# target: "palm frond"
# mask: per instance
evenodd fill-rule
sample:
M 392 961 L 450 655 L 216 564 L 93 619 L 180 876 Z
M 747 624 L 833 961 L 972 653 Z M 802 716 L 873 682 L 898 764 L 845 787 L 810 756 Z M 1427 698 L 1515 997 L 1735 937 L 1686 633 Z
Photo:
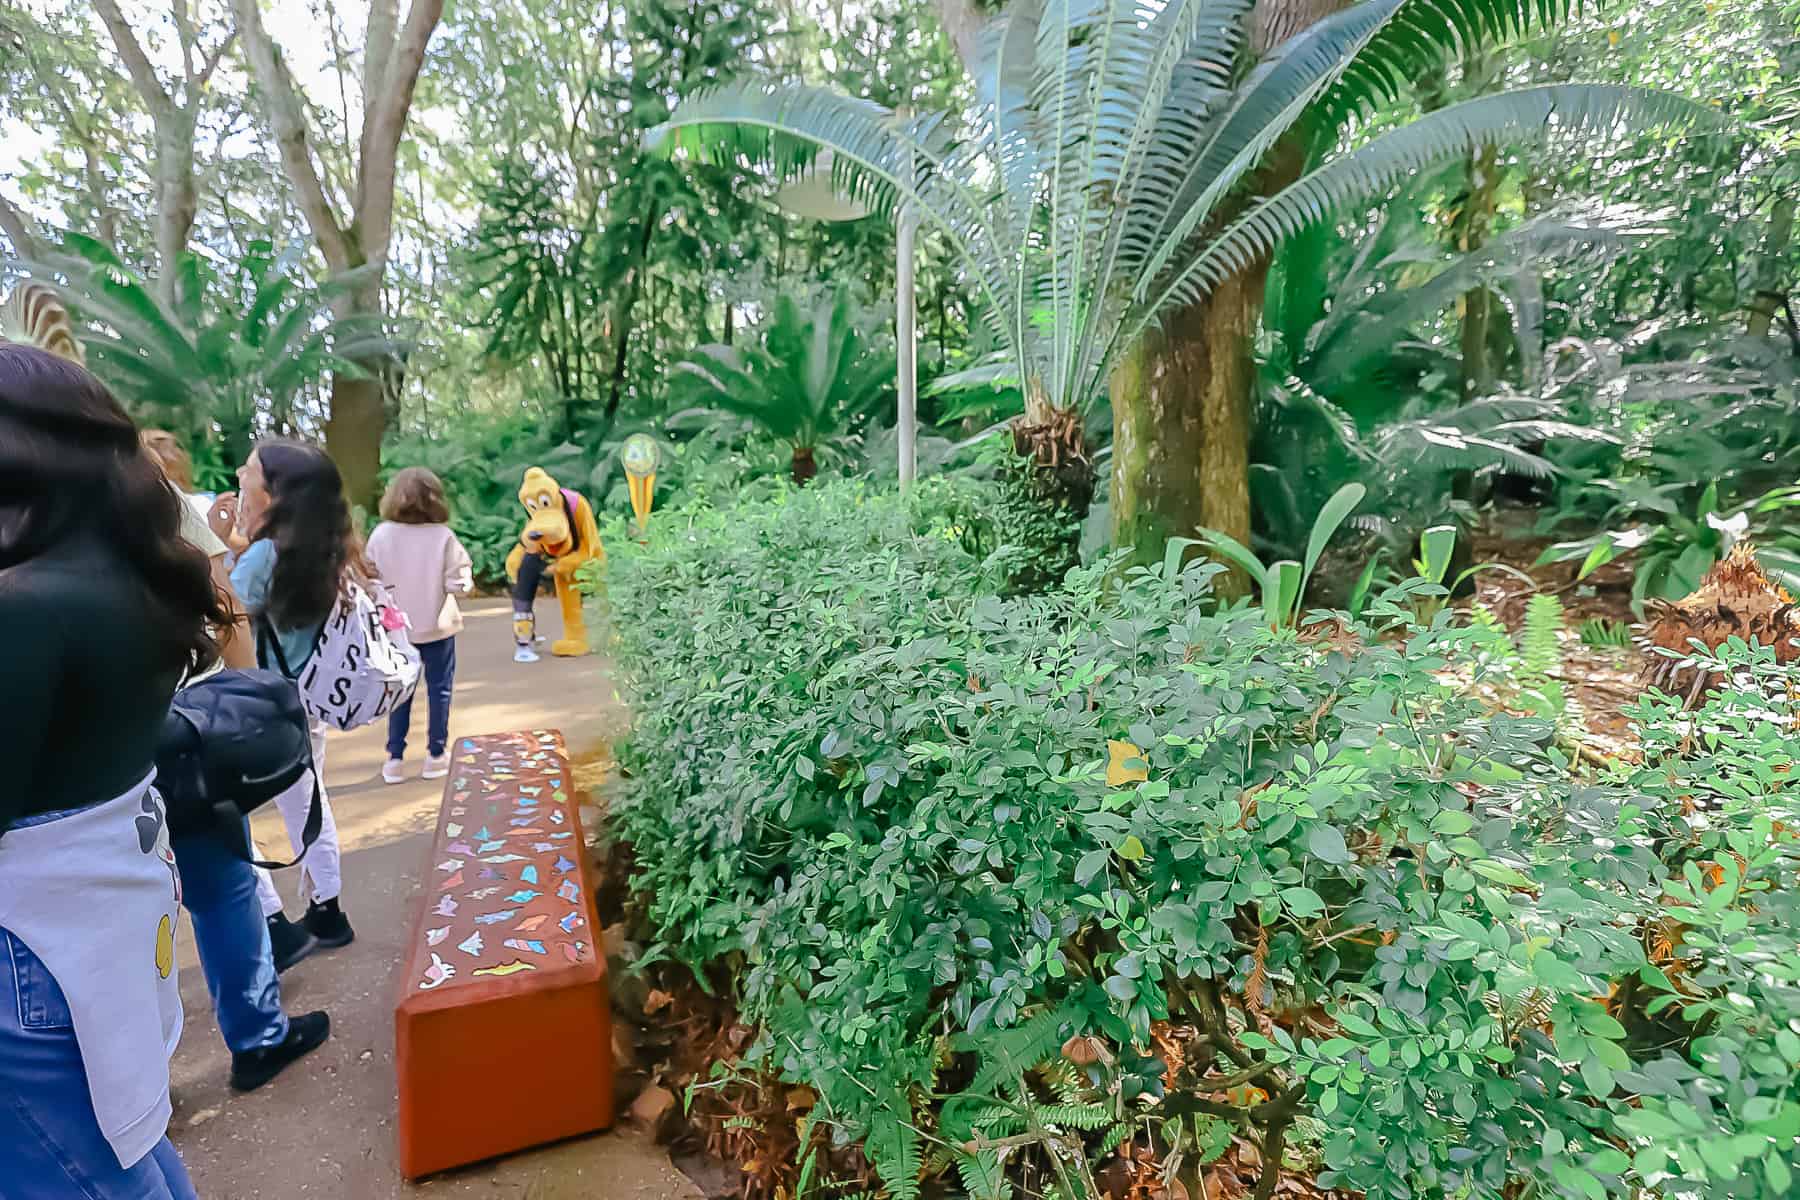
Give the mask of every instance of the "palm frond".
M 1359 52 L 1402 5 L 1405 0 L 1367 0 L 1324 20 L 1285 43 L 1273 57 L 1258 67 L 1232 107 L 1201 146 L 1176 188 L 1161 222 L 1149 240 L 1155 247 L 1145 261 L 1127 265 L 1133 276 L 1132 296 L 1141 302 L 1151 294 L 1159 274 L 1188 242 L 1189 236 L 1214 214 L 1218 203 L 1293 125 L 1308 106 L 1346 70 Z
M 1463 156 L 1484 145 L 1605 136 L 1629 127 L 1682 126 L 1712 119 L 1708 109 L 1670 93 L 1614 85 L 1562 84 L 1521 89 L 1478 98 L 1446 107 L 1386 133 L 1359 148 L 1327 162 L 1255 206 L 1160 283 L 1145 306 L 1144 316 L 1125 333 L 1128 342 L 1168 306 L 1190 304 L 1276 247 L 1283 238 L 1345 208 L 1377 198 L 1405 178 L 1435 164 Z
M 1370 41 L 1320 106 L 1320 129 L 1336 129 L 1383 104 L 1397 100 L 1423 76 L 1450 61 L 1469 58 L 1484 48 L 1560 24 L 1593 4 L 1578 0 L 1411 0 Z

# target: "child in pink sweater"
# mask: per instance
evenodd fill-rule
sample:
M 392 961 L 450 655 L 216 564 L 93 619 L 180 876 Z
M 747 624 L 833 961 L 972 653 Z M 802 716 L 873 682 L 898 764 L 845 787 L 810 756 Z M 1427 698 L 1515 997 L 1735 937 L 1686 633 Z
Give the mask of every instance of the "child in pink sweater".
M 409 619 L 411 641 L 420 653 L 428 708 L 428 752 L 421 775 L 426 780 L 448 775 L 448 724 L 456 661 L 455 640 L 463 622 L 455 597 L 472 590 L 471 557 L 448 525 L 448 508 L 441 480 L 429 469 L 414 467 L 401 470 L 392 479 L 380 504 L 381 522 L 369 537 L 365 553 Z M 404 782 L 404 756 L 412 709 L 411 699 L 391 711 L 383 778 L 389 785 Z

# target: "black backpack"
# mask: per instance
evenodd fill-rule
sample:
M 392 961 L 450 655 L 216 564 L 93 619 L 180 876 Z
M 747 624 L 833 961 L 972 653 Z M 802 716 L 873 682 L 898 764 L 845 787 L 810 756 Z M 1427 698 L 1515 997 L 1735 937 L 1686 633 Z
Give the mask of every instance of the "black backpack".
M 285 792 L 313 770 L 310 722 L 295 684 L 276 672 L 261 670 L 224 670 L 177 691 L 165 720 L 156 757 L 156 786 L 164 801 L 171 834 L 178 836 L 210 830 L 220 833 L 239 856 L 273 870 L 294 864 L 252 860 L 242 818 Z M 302 839 L 301 858 L 319 834 L 322 821 L 321 791 L 314 771 L 312 800 Z

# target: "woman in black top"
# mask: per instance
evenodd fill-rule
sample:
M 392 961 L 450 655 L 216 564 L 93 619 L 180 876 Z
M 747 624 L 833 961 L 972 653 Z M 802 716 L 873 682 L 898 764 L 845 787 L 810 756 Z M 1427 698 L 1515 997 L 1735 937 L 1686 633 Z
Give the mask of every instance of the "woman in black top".
M 82 1014 L 101 1011 L 133 988 L 171 988 L 173 940 L 157 930 L 154 967 L 132 945 L 115 978 L 89 979 L 88 961 L 58 938 L 105 943 L 122 914 L 167 903 L 173 878 L 155 858 L 166 846 L 160 801 L 143 787 L 172 695 L 183 674 L 209 667 L 218 652 L 208 631 L 231 620 L 211 582 L 207 560 L 180 537 L 180 500 L 140 450 L 136 427 L 98 381 L 79 366 L 41 351 L 0 341 L 0 756 L 7 773 L 0 785 L 0 1164 L 0 1190 L 11 1200 L 62 1200 L 75 1197 L 193 1197 L 192 1187 L 166 1136 L 166 1055 L 172 1046 L 166 1021 L 161 1045 L 126 1045 L 133 1073 L 161 1067 L 162 1104 L 129 1121 L 107 1125 L 116 1100 L 88 1083 L 83 1042 L 118 1053 L 118 1041 Z M 59 831 L 91 827 L 105 807 L 122 800 L 138 818 L 125 866 L 91 854 L 91 840 L 58 861 Z M 30 890 L 53 869 L 57 878 L 92 886 L 92 911 L 53 911 Z M 48 968 L 47 959 L 80 964 L 81 971 Z M 161 876 L 138 887 L 147 867 Z

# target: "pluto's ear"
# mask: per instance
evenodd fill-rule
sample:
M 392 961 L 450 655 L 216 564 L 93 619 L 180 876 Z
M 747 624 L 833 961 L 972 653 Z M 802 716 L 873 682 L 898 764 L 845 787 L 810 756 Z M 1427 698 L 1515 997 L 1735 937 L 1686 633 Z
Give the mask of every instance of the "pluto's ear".
M 68 312 L 54 289 L 41 282 L 27 281 L 20 284 L 0 306 L 0 340 L 33 346 L 85 366 L 85 356 Z

